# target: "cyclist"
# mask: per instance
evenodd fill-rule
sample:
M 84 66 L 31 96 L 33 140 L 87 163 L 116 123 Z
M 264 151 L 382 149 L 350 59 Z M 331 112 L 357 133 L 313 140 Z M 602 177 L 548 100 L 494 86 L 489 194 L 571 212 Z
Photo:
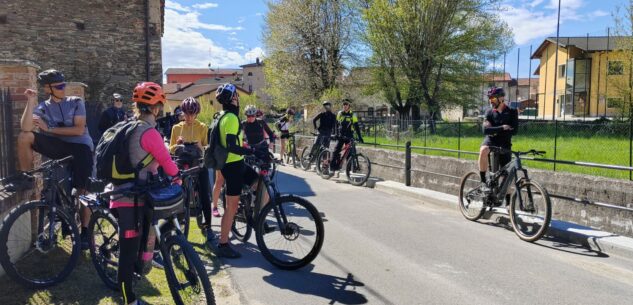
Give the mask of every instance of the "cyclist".
M 322 104 L 324 108 L 322 112 L 315 116 L 313 120 L 314 129 L 318 131 L 318 135 L 315 143 L 311 150 L 311 155 L 315 154 L 318 147 L 322 145 L 329 148 L 330 142 L 330 138 L 335 128 L 336 124 L 336 115 L 332 111 L 332 104 L 328 101 L 324 101 Z M 317 128 L 317 122 L 319 122 L 319 126 Z
M 290 137 L 290 132 L 289 132 L 294 116 L 295 112 L 292 108 L 288 108 L 285 115 L 280 118 L 276 123 L 277 127 L 281 133 L 280 140 L 281 138 L 281 144 L 280 155 L 282 161 L 286 153 L 286 142 Z M 287 152 L 290 153 L 292 152 Z
M 272 131 L 264 119 L 264 114 L 262 110 L 258 109 L 256 113 L 256 119 L 266 126 L 268 128 L 265 130 L 270 130 L 270 133 L 266 132 L 264 136 L 267 141 L 269 144 L 269 149 L 273 149 L 275 138 L 276 140 L 276 135 L 274 135 L 274 131 Z
M 151 82 L 139 83 L 134 89 L 132 99 L 135 104 L 135 118 L 143 123 L 136 128 L 130 134 L 128 151 L 132 164 L 137 164 L 151 156 L 153 160 L 138 172 L 138 178 L 133 182 L 129 182 L 118 185 L 110 185 L 107 191 L 131 187 L 135 183 L 143 183 L 147 178 L 148 173 L 157 174 L 159 166 L 163 168 L 164 172 L 168 175 L 177 177 L 179 172 L 168 151 L 159 132 L 155 129 L 156 119 L 166 101 L 162 88 L 158 84 Z M 146 216 L 143 209 L 144 201 L 142 196 L 138 197 L 135 206 L 135 198 L 118 195 L 111 197 L 110 207 L 118 218 L 120 241 L 118 272 L 118 284 L 123 295 L 124 304 L 146 304 L 136 298 L 132 288 L 135 268 L 138 258 L 139 248 L 142 243 L 141 238 Z M 143 260 L 149 260 L 152 256 L 152 252 L 144 251 Z M 181 184 L 180 179 L 176 178 L 175 182 Z M 159 252 L 154 252 L 154 256 L 160 256 Z
M 485 138 L 480 148 L 479 163 L 480 176 L 483 190 L 488 190 L 486 183 L 486 174 L 488 167 L 488 156 L 490 151 L 489 147 L 494 146 L 501 147 L 510 150 L 512 145 L 511 140 L 512 136 L 517 134 L 518 128 L 518 111 L 509 107 L 505 104 L 505 93 L 503 88 L 491 87 L 487 94 L 492 109 L 487 110 L 484 118 L 483 127 Z M 504 166 L 511 161 L 511 154 L 501 154 L 499 160 L 500 167 Z
M 184 115 L 184 121 L 177 124 L 172 127 L 169 147 L 171 153 L 179 157 L 183 158 L 185 163 L 190 166 L 194 166 L 198 164 L 198 159 L 202 158 L 203 152 L 203 147 L 208 146 L 208 127 L 196 119 L 201 110 L 201 105 L 194 97 L 188 97 L 181 102 L 180 108 Z M 207 242 L 210 242 L 214 236 L 211 230 L 211 215 L 210 182 L 208 170 L 202 170 L 198 176 L 198 192 L 205 221 L 201 229 L 206 238 Z M 213 209 L 213 213 L 218 213 L 217 202 Z
M 256 119 L 256 115 L 258 111 L 255 105 L 247 105 L 245 109 L 246 120 L 242 121 L 242 125 L 244 129 L 245 140 L 251 148 L 259 148 L 264 147 L 267 149 L 268 145 L 266 142 L 266 138 L 270 138 L 272 142 L 276 138 L 274 133 L 266 123 L 262 120 Z
M 348 99 L 343 99 L 343 110 L 339 111 L 336 118 L 337 126 L 337 136 L 338 140 L 330 162 L 330 170 L 333 171 L 339 170 L 340 153 L 344 144 L 349 143 L 353 137 L 353 132 L 356 132 L 359 142 L 363 144 L 363 141 L 358 124 L 358 119 L 356 114 L 351 109 L 351 101 Z
M 113 126 L 119 122 L 124 121 L 128 118 L 123 107 L 123 100 L 122 96 L 118 93 L 114 93 L 112 99 L 113 105 L 104 111 L 101 116 L 98 127 L 101 134 L 102 134 L 109 128 Z
M 218 256 L 229 258 L 239 258 L 241 254 L 230 247 L 228 237 L 238 206 L 240 194 L 244 185 L 254 185 L 258 176 L 256 172 L 250 167 L 245 165 L 243 155 L 250 155 L 255 153 L 254 149 L 242 147 L 242 128 L 238 117 L 239 111 L 239 95 L 234 84 L 227 83 L 219 86 L 216 92 L 216 100 L 223 105 L 224 114 L 218 123 L 219 128 L 220 144 L 229 151 L 224 167 L 221 169 L 221 173 L 224 178 L 226 185 L 226 200 L 227 206 L 221 222 L 221 228 L 220 237 L 218 245 Z M 267 192 L 264 192 L 264 202 L 268 202 Z
M 18 167 L 21 173 L 30 170 L 33 166 L 33 151 L 52 159 L 60 159 L 72 155 L 73 159 L 69 165 L 72 172 L 72 186 L 77 189 L 78 194 L 84 194 L 93 169 L 93 153 L 94 145 L 86 126 L 86 110 L 84 101 L 80 97 L 64 95 L 66 85 L 64 75 L 57 70 L 51 69 L 39 73 L 37 77 L 39 83 L 50 98 L 37 104 L 37 92 L 32 89 L 26 89 L 25 94 L 28 100 L 21 119 L 21 131 L 18 137 Z M 81 249 L 89 249 L 87 229 L 91 211 L 80 204 L 81 224 Z M 33 188 L 33 179 L 25 175 L 21 174 L 6 188 L 10 191 L 26 190 Z

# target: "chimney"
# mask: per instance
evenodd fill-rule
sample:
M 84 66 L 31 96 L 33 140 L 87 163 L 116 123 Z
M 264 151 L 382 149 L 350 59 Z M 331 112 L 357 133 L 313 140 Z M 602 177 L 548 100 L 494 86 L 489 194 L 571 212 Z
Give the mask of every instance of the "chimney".
M 180 91 L 181 89 L 181 85 L 179 82 L 177 85 L 176 83 L 176 88 L 177 90 L 175 91 Z
M 256 64 L 259 65 L 260 64 L 260 60 L 258 56 L 256 59 Z

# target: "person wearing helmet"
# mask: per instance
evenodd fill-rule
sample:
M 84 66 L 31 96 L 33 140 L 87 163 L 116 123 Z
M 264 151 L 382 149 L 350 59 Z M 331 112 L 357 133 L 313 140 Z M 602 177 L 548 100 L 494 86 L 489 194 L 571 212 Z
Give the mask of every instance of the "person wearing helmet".
M 491 108 L 486 112 L 483 124 L 483 130 L 486 137 L 480 147 L 479 164 L 480 175 L 483 190 L 488 190 L 485 184 L 486 180 L 486 174 L 489 164 L 488 156 L 490 151 L 490 146 L 501 147 L 510 150 L 512 145 L 511 140 L 512 136 L 517 134 L 518 128 L 518 111 L 509 107 L 505 104 L 505 93 L 503 88 L 491 87 L 487 94 Z M 500 166 L 504 166 L 511 161 L 511 154 L 501 154 L 499 162 Z
M 112 96 L 112 106 L 105 110 L 102 114 L 100 118 L 98 127 L 101 134 L 114 125 L 119 122 L 124 121 L 128 118 L 124 109 L 123 108 L 123 100 L 122 96 L 118 93 L 114 93 Z
M 33 89 L 25 89 L 27 103 L 20 121 L 21 131 L 18 137 L 18 167 L 20 171 L 15 180 L 5 188 L 10 191 L 28 190 L 33 188 L 33 179 L 22 173 L 33 168 L 33 153 L 35 152 L 52 159 L 61 159 L 68 156 L 73 156 L 70 166 L 72 174 L 72 186 L 77 189 L 79 194 L 84 194 L 87 187 L 87 183 L 92 173 L 94 144 L 86 126 L 86 110 L 84 101 L 80 97 L 64 95 L 66 85 L 64 76 L 61 72 L 52 69 L 38 73 L 37 80 L 49 98 L 37 104 L 37 91 Z M 81 205 L 81 245 L 83 250 L 88 248 L 88 241 L 87 228 L 90 215 L 90 210 Z
M 141 82 L 134 88 L 132 101 L 135 105 L 135 118 L 140 124 L 131 131 L 127 148 L 132 164 L 139 164 L 144 160 L 152 160 L 139 171 L 135 181 L 116 185 L 110 184 L 105 191 L 114 191 L 132 187 L 137 183 L 144 184 L 149 174 L 157 174 L 160 166 L 166 174 L 173 177 L 178 177 L 179 171 L 172 159 L 160 133 L 155 129 L 156 119 L 166 102 L 165 96 L 160 85 L 152 82 Z M 117 276 L 119 289 L 122 293 L 125 304 L 146 304 L 137 298 L 132 289 L 133 285 L 135 266 L 139 258 L 139 247 L 146 244 L 140 240 L 143 235 L 144 221 L 146 215 L 143 208 L 145 202 L 143 197 L 136 198 L 125 196 L 117 195 L 110 198 L 110 209 L 115 211 L 118 216 L 119 250 L 118 272 Z M 142 260 L 149 260 L 153 255 L 154 265 L 158 267 L 162 260 L 158 251 L 152 252 L 145 248 Z M 180 179 L 176 178 L 175 183 L 181 184 Z M 152 238 L 151 232 L 147 238 Z
M 274 141 L 275 135 L 268 125 L 262 120 L 257 120 L 256 117 L 258 110 L 254 105 L 247 105 L 244 112 L 246 120 L 242 121 L 242 125 L 244 129 L 245 140 L 248 145 L 253 148 L 262 148 L 267 151 L 268 147 L 268 143 L 265 142 L 267 137 Z
M 250 185 L 254 190 L 256 180 L 258 177 L 257 173 L 249 166 L 245 166 L 244 160 L 244 155 L 250 155 L 255 153 L 255 150 L 248 148 L 242 146 L 242 128 L 238 117 L 239 113 L 239 94 L 235 85 L 228 83 L 218 87 L 216 94 L 216 100 L 224 107 L 218 123 L 219 144 L 226 148 L 229 152 L 224 166 L 221 171 L 226 187 L 226 201 L 227 205 L 221 223 L 221 227 L 220 236 L 217 248 L 217 255 L 228 258 L 237 258 L 242 255 L 231 247 L 228 239 L 232 224 L 237 210 L 241 192 L 244 185 Z M 268 202 L 268 193 L 264 192 L 263 202 Z
M 325 101 L 322 103 L 324 110 L 318 114 L 314 117 L 313 122 L 314 129 L 318 131 L 318 134 L 315 145 L 313 145 L 310 155 L 311 156 L 316 153 L 316 150 L 322 145 L 329 148 L 330 142 L 330 138 L 335 128 L 336 124 L 336 115 L 332 111 L 332 105 L 329 101 Z M 317 122 L 319 123 L 317 127 Z
M 351 101 L 348 99 L 343 99 L 343 110 L 339 111 L 336 118 L 337 124 L 337 129 L 336 131 L 338 139 L 335 149 L 332 155 L 332 159 L 330 161 L 330 169 L 334 171 L 338 170 L 340 165 L 338 162 L 340 159 L 340 153 L 344 144 L 349 143 L 353 137 L 354 131 L 356 132 L 359 142 L 363 144 L 363 141 L 358 124 L 358 119 L 356 114 L 351 109 Z
M 290 137 L 290 130 L 294 117 L 295 112 L 292 108 L 288 108 L 285 115 L 280 118 L 276 123 L 276 125 L 281 134 L 280 139 L 281 139 L 280 158 L 283 161 L 286 153 L 286 142 Z

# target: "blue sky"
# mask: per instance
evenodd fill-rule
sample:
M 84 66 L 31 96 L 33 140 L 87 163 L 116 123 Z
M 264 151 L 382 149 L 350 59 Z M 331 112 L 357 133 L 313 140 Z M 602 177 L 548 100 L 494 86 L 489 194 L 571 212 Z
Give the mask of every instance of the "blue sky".
M 265 53 L 261 34 L 267 7 L 265 0 L 215 0 L 209 1 L 187 0 L 166 0 L 165 31 L 163 38 L 163 63 L 164 69 L 172 67 L 195 67 L 204 68 L 210 63 L 215 67 L 234 67 L 255 61 L 255 57 L 262 57 Z M 555 36 L 558 0 L 505 0 L 499 13 L 510 26 L 515 34 L 514 40 L 517 47 L 521 49 L 520 71 L 519 77 L 528 77 L 529 51 L 530 44 L 535 50 L 547 36 Z M 618 6 L 629 0 L 562 0 L 560 35 L 567 36 L 606 36 L 608 27 L 614 27 L 612 14 Z M 516 47 L 506 56 L 506 70 L 516 77 L 517 51 Z M 495 65 L 501 69 L 503 65 L 503 56 L 499 55 Z M 538 63 L 534 61 L 532 65 L 533 70 Z

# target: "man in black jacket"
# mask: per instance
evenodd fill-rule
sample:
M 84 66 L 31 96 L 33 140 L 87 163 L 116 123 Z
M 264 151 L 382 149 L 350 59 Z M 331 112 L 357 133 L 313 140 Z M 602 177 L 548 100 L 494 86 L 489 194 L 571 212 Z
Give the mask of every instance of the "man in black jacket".
M 101 134 L 102 134 L 108 129 L 113 126 L 117 123 L 126 120 L 127 118 L 126 112 L 123 108 L 123 100 L 121 95 L 117 93 L 113 93 L 113 105 L 104 111 L 101 116 L 98 127 Z
M 333 133 L 334 129 L 336 125 L 336 115 L 332 111 L 332 104 L 328 101 L 324 101 L 322 104 L 325 110 L 315 116 L 313 120 L 314 129 L 318 131 L 318 135 L 316 141 L 311 150 L 310 156 L 315 154 L 318 147 L 322 145 L 329 148 L 330 142 L 330 138 Z M 319 122 L 318 128 L 317 126 L 317 122 Z
M 495 146 L 510 150 L 512 145 L 511 139 L 513 135 L 516 135 L 518 130 L 518 111 L 507 106 L 504 101 L 505 93 L 502 88 L 492 87 L 488 92 L 488 96 L 491 107 L 486 113 L 483 125 L 485 138 L 480 148 L 479 161 L 480 177 L 483 184 L 485 185 L 486 179 L 486 174 L 489 163 L 488 156 L 490 152 L 490 146 Z M 499 156 L 499 164 L 502 168 L 511 161 L 511 154 L 503 154 Z

